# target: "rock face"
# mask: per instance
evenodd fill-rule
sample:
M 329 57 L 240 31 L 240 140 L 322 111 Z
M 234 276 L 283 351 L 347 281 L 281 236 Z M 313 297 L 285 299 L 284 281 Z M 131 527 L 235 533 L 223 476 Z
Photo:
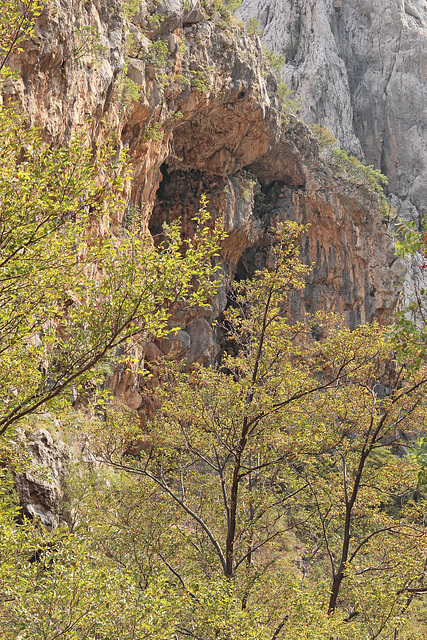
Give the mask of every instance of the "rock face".
M 21 74 L 20 80 L 5 87 L 3 100 L 18 99 L 24 112 L 42 127 L 46 136 L 60 142 L 86 125 L 94 148 L 103 138 L 113 135 L 118 148 L 128 149 L 135 170 L 131 196 L 132 212 L 154 236 L 161 231 L 162 222 L 181 217 L 184 233 L 192 233 L 191 219 L 199 205 L 200 194 L 206 193 L 213 217 L 223 219 L 228 236 L 222 250 L 223 273 L 233 276 L 245 252 L 261 244 L 271 222 L 289 218 L 312 224 L 303 243 L 303 260 L 315 264 L 312 278 L 300 303 L 301 310 L 332 309 L 346 313 L 350 325 L 375 317 L 390 319 L 397 297 L 392 285 L 396 275 L 389 271 L 393 248 L 379 213 L 376 197 L 362 189 L 336 180 L 321 159 L 307 128 L 293 117 L 282 124 L 276 81 L 268 69 L 258 36 L 250 37 L 233 23 L 228 24 L 212 9 L 176 0 L 165 0 L 156 6 L 142 2 L 137 13 L 127 20 L 120 12 L 117 4 L 103 1 L 83 6 L 75 0 L 58 0 L 39 17 L 34 39 L 13 62 Z M 350 0 L 339 8 L 324 0 L 309 2 L 284 0 L 280 11 L 263 10 L 261 23 L 267 37 L 288 23 L 286 46 L 293 46 L 298 22 L 299 47 L 288 69 L 292 67 L 296 79 L 306 77 L 317 100 L 313 113 L 329 114 L 330 124 L 338 122 L 356 149 L 358 136 L 352 130 L 351 81 L 335 36 L 353 4 Z M 190 314 L 177 320 L 186 337 L 181 346 L 192 361 L 213 360 L 216 348 L 207 348 L 205 338 L 199 339 L 201 354 L 195 352 L 192 334 L 200 336 L 194 327 L 195 317 Z M 121 378 L 128 405 L 140 404 L 140 398 Z M 221 313 L 226 301 L 222 291 L 205 320 Z M 337 75 L 328 79 L 320 74 L 332 65 Z M 163 344 L 167 352 L 177 348 L 177 340 Z M 307 88 L 305 112 L 309 110 L 310 96 Z M 339 100 L 347 95 L 347 99 L 338 113 Z M 389 0 L 390 10 L 399 9 Z M 382 128 L 373 123 L 372 131 Z
M 163 222 L 181 218 L 183 235 L 192 234 L 192 219 L 199 206 L 201 194 L 206 194 L 214 220 L 222 219 L 228 235 L 222 246 L 221 260 L 224 277 L 247 276 L 265 263 L 269 248 L 268 231 L 276 222 L 292 219 L 310 225 L 302 241 L 302 259 L 314 267 L 305 291 L 292 301 L 295 316 L 321 309 L 343 312 L 350 327 L 373 318 L 388 322 L 396 306 L 398 271 L 392 241 L 380 214 L 378 197 L 364 187 L 336 178 L 324 160 L 307 126 L 293 116 L 282 119 L 276 81 L 269 71 L 258 36 L 249 37 L 236 23 L 224 21 L 215 8 L 181 0 L 162 0 L 157 3 L 142 3 L 131 18 L 124 18 L 115 0 L 99 0 L 82 5 L 78 0 L 56 0 L 47 5 L 37 23 L 34 38 L 12 62 L 21 77 L 3 87 L 3 102 L 14 100 L 52 143 L 65 142 L 75 131 L 85 130 L 94 151 L 105 138 L 113 138 L 118 149 L 127 148 L 133 165 L 133 178 L 128 211 L 139 218 L 143 230 L 155 236 L 161 232 Z M 345 56 L 337 38 L 344 13 L 352 7 L 355 21 L 359 2 L 294 1 L 282 0 L 280 15 L 271 1 L 262 8 L 245 6 L 245 11 L 259 13 L 266 37 L 285 28 L 290 61 L 285 70 L 297 88 L 304 83 L 305 114 L 313 121 L 324 119 L 350 149 L 360 154 L 359 128 L 372 132 L 365 145 L 366 157 L 380 139 L 384 163 L 393 157 L 388 148 L 398 153 L 398 138 L 384 135 L 393 122 L 383 110 L 373 121 L 368 109 L 356 120 L 354 84 L 362 105 L 369 74 L 366 67 L 363 79 L 346 69 L 352 53 L 350 38 Z M 116 371 L 111 382 L 119 401 L 139 414 L 142 428 L 156 409 L 150 390 L 159 384 L 156 361 L 162 357 L 185 357 L 188 363 L 213 364 L 219 353 L 219 341 L 211 322 L 223 312 L 227 302 L 224 284 L 209 310 L 179 309 L 171 322 L 172 335 L 148 346 L 145 362 L 152 376 L 144 385 L 132 370 Z M 34 480 L 26 477 L 19 488 L 28 512 L 56 523 L 56 518 L 33 506 Z M 384 0 L 391 15 L 400 15 L 396 2 Z M 50 434 L 41 434 L 39 439 L 43 444 Z M 408 200 L 417 201 L 412 190 Z
M 343 313 L 350 326 L 376 318 L 385 322 L 391 319 L 397 300 L 398 267 L 394 262 L 392 241 L 379 212 L 377 197 L 363 188 L 336 178 L 319 154 L 318 147 L 307 127 L 293 116 L 283 122 L 276 80 L 270 72 L 258 36 L 251 37 L 232 21 L 227 23 L 209 4 L 203 8 L 197 1 L 167 0 L 154 4 L 142 2 L 132 17 L 125 17 L 118 3 L 102 0 L 82 6 L 78 0 L 58 0 L 45 8 L 36 25 L 34 37 L 12 61 L 21 78 L 3 87 L 3 101 L 16 100 L 31 122 L 39 124 L 46 138 L 60 144 L 74 133 L 85 129 L 94 150 L 106 137 L 113 138 L 118 149 L 127 148 L 134 170 L 129 209 L 154 237 L 162 231 L 162 223 L 181 218 L 184 236 L 193 234 L 192 220 L 204 192 L 214 219 L 222 219 L 228 236 L 222 246 L 222 270 L 226 279 L 250 274 L 264 259 L 269 246 L 265 236 L 271 225 L 290 218 L 310 225 L 302 243 L 302 259 L 314 267 L 304 294 L 295 300 L 295 314 L 323 309 Z M 338 37 L 353 6 L 353 22 L 360 3 L 314 2 L 280 0 L 284 4 L 250 9 L 258 12 L 267 41 L 281 32 L 293 83 L 304 88 L 305 112 L 313 120 L 324 118 L 355 152 L 360 152 L 357 131 L 352 126 L 354 111 L 352 88 L 359 82 L 360 105 L 369 73 L 367 64 L 353 65 L 353 77 L 345 62 L 356 56 L 357 36 L 346 38 L 346 55 Z M 170 325 L 176 333 L 154 346 L 168 357 L 184 356 L 188 363 L 213 363 L 219 354 L 219 341 L 210 324 L 224 310 L 227 300 L 224 285 L 209 310 L 177 312 Z M 144 395 L 130 370 L 116 373 L 112 384 L 124 405 L 140 412 L 142 422 L 146 421 Z M 381 132 L 386 125 L 377 119 L 371 126 L 364 115 L 359 126 Z M 400 15 L 397 5 L 389 0 L 387 8 L 395 18 Z M 378 17 L 370 14 L 370 23 L 385 26 Z M 158 384 L 154 374 L 150 385 Z
M 396 195 L 395 202 L 401 214 L 419 220 L 427 206 L 427 0 L 382 0 L 380 4 L 375 0 L 243 0 L 240 16 L 258 18 L 263 39 L 269 48 L 285 56 L 286 62 L 282 71 L 283 78 L 301 98 L 303 118 L 309 122 L 326 124 L 338 139 L 341 146 L 379 168 L 389 177 L 389 191 Z
M 276 220 L 291 218 L 309 227 L 302 240 L 302 252 L 306 263 L 311 265 L 312 270 L 302 296 L 295 296 L 293 313 L 297 316 L 320 309 L 342 314 L 351 328 L 374 318 L 381 322 L 391 321 L 390 310 L 394 308 L 401 267 L 395 256 L 394 244 L 387 232 L 387 224 L 379 218 L 371 215 L 372 197 L 362 186 L 355 192 L 345 181 L 328 179 L 328 189 L 324 189 L 326 176 L 320 169 L 309 173 L 304 188 L 289 188 L 286 184 L 275 182 L 269 186 L 259 207 L 265 228 Z M 254 268 L 258 268 L 266 261 L 262 258 L 266 248 L 266 234 L 255 246 L 244 253 L 240 266 L 240 275 L 250 275 Z M 330 295 L 332 289 L 336 294 Z
M 11 65 L 21 75 L 18 81 L 9 80 L 2 90 L 4 103 L 11 101 L 20 104 L 30 123 L 40 126 L 45 136 L 59 143 L 68 139 L 72 133 L 79 130 L 85 123 L 89 128 L 91 137 L 95 142 L 100 131 L 101 117 L 111 108 L 115 80 L 125 64 L 125 32 L 123 18 L 119 10 L 121 5 L 118 1 L 81 3 L 75 0 L 55 0 L 46 4 L 41 15 L 37 20 L 34 36 L 24 43 L 23 51 L 12 59 Z
M 61 520 L 61 516 L 63 496 L 62 486 L 67 469 L 67 464 L 70 459 L 70 449 L 60 440 L 52 436 L 50 432 L 43 428 L 32 433 L 27 442 L 27 449 L 33 465 L 31 469 L 22 474 L 16 475 L 15 481 L 25 516 L 40 519 L 43 525 L 49 528 L 58 526 Z

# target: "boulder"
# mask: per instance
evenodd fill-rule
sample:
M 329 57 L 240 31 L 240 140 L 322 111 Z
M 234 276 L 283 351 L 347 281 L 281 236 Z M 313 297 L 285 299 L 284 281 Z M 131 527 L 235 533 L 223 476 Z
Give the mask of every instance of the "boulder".
M 190 326 L 188 330 L 191 340 L 191 344 L 187 356 L 187 366 L 196 363 L 206 365 L 212 365 L 218 353 L 219 348 L 214 339 L 213 329 L 203 317 L 198 317 Z
M 174 331 L 167 337 L 161 340 L 161 350 L 170 360 L 175 360 L 181 357 L 189 349 L 191 341 L 190 335 L 186 332 L 180 329 Z

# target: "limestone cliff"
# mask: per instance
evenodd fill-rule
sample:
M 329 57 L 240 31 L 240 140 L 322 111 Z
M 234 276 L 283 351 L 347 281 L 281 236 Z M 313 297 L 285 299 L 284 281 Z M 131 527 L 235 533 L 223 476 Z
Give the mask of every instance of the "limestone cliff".
M 198 208 L 201 194 L 206 193 L 213 218 L 223 220 L 228 236 L 221 249 L 224 275 L 245 277 L 264 264 L 269 245 L 268 229 L 279 220 L 293 219 L 310 225 L 302 241 L 302 258 L 314 267 L 304 293 L 293 301 L 295 315 L 322 309 L 343 313 L 350 326 L 376 318 L 384 323 L 390 320 L 397 303 L 399 273 L 391 236 L 379 210 L 378 197 L 364 187 L 337 177 L 322 157 L 307 126 L 290 114 L 283 120 L 276 81 L 270 72 L 258 36 L 251 37 L 237 24 L 210 6 L 178 0 L 162 0 L 156 4 L 141 2 L 128 18 L 115 0 L 82 3 L 78 0 L 51 0 L 38 20 L 34 38 L 25 44 L 23 52 L 12 60 L 20 76 L 3 87 L 3 102 L 16 101 L 31 123 L 41 126 L 44 136 L 57 145 L 84 128 L 95 152 L 100 141 L 111 136 L 118 149 L 127 148 L 134 168 L 128 213 L 141 219 L 142 228 L 156 235 L 165 221 L 181 217 L 184 234 L 192 232 L 191 219 Z M 154 363 L 158 354 L 186 353 L 187 362 L 213 363 L 221 345 L 210 324 L 227 305 L 224 287 L 210 309 L 200 314 L 191 310 L 174 319 L 172 325 L 181 327 L 174 335 L 148 347 L 145 361 Z M 142 425 L 153 410 L 150 397 L 128 371 L 116 371 L 112 384 L 121 402 L 140 413 Z M 30 477 L 20 488 L 28 513 L 41 513 L 37 493 Z M 46 523 L 58 518 L 42 508 Z M 351 142 L 357 151 L 357 136 L 352 132 Z M 351 107 L 344 104 L 350 122 Z
M 390 319 L 398 295 L 393 285 L 398 275 L 388 267 L 394 260 L 392 243 L 378 211 L 377 198 L 361 187 L 356 187 L 335 178 L 320 158 L 316 144 L 303 124 L 292 117 L 282 124 L 275 80 L 268 69 L 258 37 L 249 37 L 238 25 L 224 19 L 213 7 L 171 0 L 153 4 L 141 3 L 128 19 L 118 2 L 79 2 L 75 0 L 58 0 L 47 4 L 38 22 L 35 36 L 13 62 L 21 77 L 4 88 L 3 101 L 18 100 L 31 122 L 41 125 L 46 135 L 58 143 L 68 138 L 72 132 L 87 126 L 94 150 L 99 139 L 111 134 L 118 147 L 127 147 L 135 169 L 131 198 L 133 214 L 141 217 L 144 227 L 156 233 L 164 220 L 179 216 L 190 233 L 190 221 L 202 192 L 207 194 L 213 215 L 224 219 L 229 236 L 223 247 L 224 270 L 232 275 L 238 266 L 263 249 L 263 235 L 272 219 L 289 218 L 307 222 L 311 225 L 303 244 L 303 259 L 315 265 L 301 304 L 308 310 L 323 308 L 345 313 L 350 324 L 375 318 Z M 215 305 L 215 315 L 223 309 L 224 297 Z M 322 91 L 328 93 L 330 86 L 324 83 Z
M 427 71 L 427 2 L 422 0 L 306 0 L 243 0 L 241 15 L 246 19 L 257 17 L 262 36 L 268 47 L 285 56 L 286 60 L 282 73 L 284 80 L 301 96 L 302 116 L 309 122 L 322 123 L 331 129 L 343 147 L 379 168 L 388 176 L 390 193 L 395 194 L 394 202 L 402 215 L 420 220 L 427 208 Z

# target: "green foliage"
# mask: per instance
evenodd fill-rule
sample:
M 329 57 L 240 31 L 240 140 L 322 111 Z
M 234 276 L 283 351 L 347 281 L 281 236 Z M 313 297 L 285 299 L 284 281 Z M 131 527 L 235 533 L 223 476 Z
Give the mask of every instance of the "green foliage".
M 417 284 L 417 280 L 415 277 L 412 285 L 412 295 L 410 300 L 398 315 L 398 323 L 394 330 L 395 347 L 402 362 L 407 362 L 408 354 L 413 357 L 412 367 L 420 367 L 426 360 L 427 316 L 426 312 L 427 302 L 427 291 L 421 280 L 421 285 Z M 415 221 L 405 221 L 401 219 L 396 225 L 397 236 L 395 243 L 397 253 L 402 257 L 417 256 L 418 268 L 422 274 L 427 267 L 427 246 L 426 217 L 424 217 L 421 231 L 416 230 Z
M 173 122 L 176 122 L 182 119 L 183 115 L 183 113 L 179 110 L 178 110 L 170 116 L 170 120 Z
M 141 234 L 137 210 L 128 210 L 126 227 L 122 226 L 129 166 L 112 144 L 88 151 L 83 135 L 55 151 L 17 115 L 3 108 L 0 112 L 0 313 L 1 463 L 20 471 L 23 463 L 22 451 L 10 437 L 12 425 L 36 420 L 38 411 L 63 409 L 71 385 L 83 403 L 80 412 L 63 411 L 60 418 L 104 465 L 78 466 L 69 473 L 66 512 L 70 530 L 46 531 L 38 522 L 25 520 L 19 510 L 11 473 L 0 471 L 0 624 L 2 640 L 116 640 L 185 640 L 189 638 L 208 640 L 373 640 L 425 638 L 425 630 L 410 613 L 427 589 L 424 566 L 427 550 L 424 495 L 426 456 L 424 441 L 414 443 L 426 421 L 425 329 L 406 317 L 397 335 L 374 324 L 349 331 L 339 318 L 321 313 L 291 323 L 288 316 L 294 290 L 302 290 L 309 270 L 299 262 L 298 225 L 290 224 L 269 234 L 268 268 L 256 272 L 253 280 L 234 284 L 223 320 L 224 352 L 219 369 L 158 366 L 163 388 L 149 392 L 159 411 L 142 433 L 138 417 L 117 405 L 100 384 L 114 364 L 132 362 L 134 342 L 167 334 L 170 310 L 185 299 L 189 305 L 204 305 L 214 292 L 220 230 L 211 230 L 205 197 L 195 221 L 196 235 L 182 244 L 178 224 L 166 228 L 159 248 Z M 340 174 L 377 192 L 384 183 L 382 174 L 339 151 L 330 150 Z M 4 69 L 10 54 L 32 30 L 24 6 L 23 27 L 0 31 Z M 401 223 L 400 254 L 427 253 L 426 236 Z M 164 43 L 151 50 L 156 66 L 166 65 Z M 424 289 L 419 289 L 411 311 L 423 318 Z M 327 131 L 317 132 L 325 149 L 334 144 Z M 413 445 L 416 455 L 394 455 Z M 154 141 L 161 131 L 156 123 L 149 134 Z M 284 87 L 282 101 L 294 99 Z M 242 197 L 253 187 L 249 176 Z M 9 5 L 13 25 L 17 5 Z M 399 349 L 399 360 L 393 360 L 393 349 Z
M 141 86 L 130 78 L 127 74 L 128 70 L 126 65 L 123 71 L 118 76 L 115 82 L 114 91 L 114 101 L 125 108 L 131 108 L 134 103 L 139 101 L 141 94 Z
M 382 188 L 388 184 L 388 179 L 377 169 L 372 165 L 365 165 L 356 158 L 338 147 L 332 147 L 330 150 L 334 170 L 340 175 L 345 177 L 357 185 L 363 185 L 368 189 L 378 194 L 380 205 L 380 210 L 383 216 L 386 220 L 390 220 L 395 211 L 389 204 Z
M 301 108 L 301 104 L 300 101 L 293 91 L 283 82 L 279 81 L 278 83 L 277 92 L 281 102 L 281 111 L 282 121 L 286 124 L 289 120 L 290 114 L 297 114 Z
M 75 30 L 75 34 L 76 44 L 74 48 L 74 55 L 76 60 L 78 60 L 89 56 L 93 62 L 99 62 L 102 57 L 106 54 L 107 49 L 101 42 L 99 33 L 95 25 L 86 25 Z
M 396 364 L 389 360 L 392 343 L 386 331 L 375 324 L 349 331 L 338 318 L 318 314 L 301 322 L 288 322 L 286 308 L 293 290 L 302 288 L 308 269 L 299 263 L 296 241 L 301 228 L 290 223 L 283 234 L 277 233 L 267 269 L 256 273 L 253 281 L 235 283 L 225 321 L 228 348 L 218 371 L 195 367 L 190 373 L 172 369 L 164 373 L 164 386 L 154 394 L 161 409 L 146 432 L 139 456 L 125 456 L 126 443 L 139 436 L 136 424 L 132 432 L 128 419 L 111 414 L 88 435 L 91 451 L 114 468 L 139 479 L 137 493 L 127 489 L 141 512 L 136 523 L 128 514 L 118 527 L 129 540 L 140 536 L 150 562 L 143 563 L 145 579 L 162 561 L 172 574 L 174 582 L 194 593 L 194 585 L 229 578 L 243 610 L 255 620 L 255 637 L 293 637 L 342 640 L 387 637 L 406 623 L 409 588 L 423 590 L 427 536 L 422 515 L 423 504 L 410 501 L 417 486 L 418 465 L 411 457 L 397 458 L 392 450 L 401 444 L 401 433 L 415 433 L 426 417 L 423 399 L 427 382 L 427 369 L 405 369 L 395 374 Z M 286 538 L 292 535 L 291 552 L 286 552 Z M 129 544 L 121 542 L 120 562 Z
M 282 69 L 286 61 L 285 57 L 283 55 L 277 54 L 269 49 L 263 45 L 263 51 L 268 61 L 273 72 L 279 76 Z
M 255 35 L 261 37 L 262 33 L 262 32 L 259 27 L 259 20 L 255 17 L 251 17 L 248 21 L 246 25 L 246 28 L 249 35 Z
M 218 13 L 226 25 L 230 24 L 233 15 L 242 4 L 242 0 L 209 0 L 205 2 L 204 1 L 204 5 L 209 12 Z
M 363 185 L 368 189 L 378 194 L 381 214 L 388 222 L 396 214 L 395 210 L 388 202 L 383 189 L 388 183 L 387 177 L 382 174 L 380 170 L 375 169 L 373 165 L 365 165 L 356 158 L 337 146 L 337 140 L 330 130 L 326 127 L 319 124 L 312 124 L 310 129 L 321 150 L 330 163 L 337 174 L 344 177 L 357 185 Z
M 241 0 L 227 0 L 223 3 L 225 8 L 225 9 L 231 13 L 232 15 L 240 7 L 242 3 Z
M 0 20 L 0 85 L 7 78 L 13 75 L 9 67 L 9 64 L 11 56 L 22 51 L 22 45 L 24 41 L 32 37 L 34 33 L 34 20 L 40 15 L 43 4 L 36 0 L 0 0 L 0 15 L 3 17 Z
M 85 540 L 60 530 L 48 531 L 34 523 L 26 520 L 21 524 L 16 524 L 14 507 L 3 492 L 0 511 L 0 622 L 2 640 L 32 640 L 39 638 L 54 640 L 59 637 L 68 639 L 85 638 L 92 640 L 115 638 L 155 638 L 159 640 L 169 640 L 175 628 L 173 614 L 180 604 L 181 595 L 169 588 L 165 580 L 160 576 L 150 582 L 144 590 L 140 589 L 131 571 L 125 570 L 106 558 L 101 549 L 96 549 Z
M 151 42 L 149 50 L 146 55 L 146 60 L 152 64 L 158 67 L 165 67 L 170 57 L 170 54 L 167 40 L 159 39 Z
M 423 235 L 420 231 L 416 230 L 414 221 L 405 221 L 401 219 L 396 225 L 396 232 L 401 239 L 396 239 L 395 244 L 397 254 L 403 257 L 416 254 L 424 248 L 424 242 Z
M 318 124 L 311 124 L 310 129 L 314 137 L 318 143 L 321 151 L 328 151 L 337 144 L 337 140 L 330 130 L 325 126 Z
M 357 159 L 338 147 L 333 147 L 331 151 L 336 167 L 341 174 L 345 175 L 355 182 L 364 184 L 370 189 L 378 192 L 381 191 L 383 186 L 388 184 L 387 178 L 378 170 L 373 167 L 373 165 L 366 166 Z
M 208 86 L 207 85 L 206 77 L 204 73 L 196 70 L 190 70 L 191 86 L 196 89 L 203 93 L 207 90 Z
M 141 87 L 128 76 L 124 76 L 122 80 L 122 86 L 121 99 L 124 105 L 130 105 L 134 102 L 137 102 L 141 96 Z
M 58 398 L 73 384 L 77 387 L 96 380 L 94 369 L 105 357 L 132 338 L 154 335 L 166 327 L 169 307 L 178 299 L 188 297 L 189 305 L 203 302 L 210 293 L 211 257 L 216 254 L 218 234 L 208 235 L 206 208 L 202 208 L 199 220 L 202 230 L 197 241 L 187 241 L 185 257 L 182 255 L 180 233 L 176 225 L 169 229 L 167 240 L 157 249 L 153 248 L 149 238 L 113 226 L 113 221 L 121 217 L 125 203 L 120 194 L 125 184 L 128 170 L 124 159 L 110 146 L 98 149 L 96 156 L 87 148 L 83 137 L 76 137 L 66 146 L 54 151 L 43 143 L 36 130 L 25 128 L 21 118 L 2 108 L 0 112 L 0 195 L 2 244 L 0 250 L 0 324 L 2 404 L 0 431 Z M 201 267 L 198 294 L 191 287 L 199 263 Z
M 299 263 L 296 241 L 301 228 L 290 223 L 283 234 L 277 231 L 266 270 L 257 272 L 253 280 L 235 284 L 230 296 L 232 303 L 225 316 L 226 350 L 220 370 L 169 368 L 163 371 L 163 387 L 153 393 L 160 410 L 142 435 L 137 417 L 114 406 L 107 394 L 97 391 L 92 418 L 86 409 L 72 437 L 83 431 L 86 447 L 108 466 L 96 469 L 76 468 L 69 478 L 67 512 L 73 533 L 45 532 L 29 522 L 4 537 L 4 595 L 0 615 L 10 636 L 28 631 L 28 639 L 44 633 L 49 640 L 60 632 L 66 638 L 148 637 L 184 640 L 190 633 L 205 640 L 262 640 L 299 638 L 329 640 L 387 639 L 396 629 L 403 639 L 412 601 L 426 589 L 424 573 L 427 548 L 423 500 L 414 501 L 422 458 L 397 457 L 392 452 L 425 422 L 424 394 L 427 381 L 426 367 L 398 369 L 390 360 L 391 340 L 386 330 L 372 324 L 350 332 L 337 318 L 320 314 L 290 324 L 286 309 L 293 290 L 303 288 L 308 269 Z M 1 514 L 16 529 L 8 489 Z M 28 563 L 31 549 L 41 549 L 37 563 Z M 196 243 L 210 234 L 201 226 Z M 202 202 L 202 218 L 206 219 L 206 201 Z
M 280 99 L 281 107 L 281 114 L 282 122 L 286 125 L 288 124 L 290 115 L 297 114 L 301 107 L 300 101 L 293 91 L 281 80 L 281 72 L 286 61 L 285 56 L 277 54 L 263 46 L 263 51 L 269 63 L 271 69 L 277 81 L 277 93 Z
M 257 183 L 256 177 L 248 171 L 241 170 L 238 175 L 240 179 L 239 182 L 240 185 L 241 195 L 244 201 L 248 203 L 251 199 L 253 197 L 254 189 Z M 228 193 L 228 187 L 227 184 L 224 188 L 224 193 Z
M 162 129 L 161 125 L 159 122 L 155 122 L 153 125 L 149 125 L 144 136 L 145 140 L 153 140 L 159 142 L 163 140 L 164 133 Z
M 418 444 L 419 445 L 415 452 L 415 456 L 416 460 L 420 467 L 418 475 L 418 479 L 420 484 L 424 487 L 427 485 L 427 439 L 425 438 L 421 438 Z
M 155 12 L 148 15 L 146 19 L 146 29 L 145 29 L 148 33 L 157 31 L 158 29 L 166 19 L 166 15 Z
M 129 20 L 133 19 L 140 9 L 141 5 L 140 0 L 124 0 L 122 3 L 122 9 L 123 13 Z
M 85 524 L 93 525 L 93 530 L 80 526 L 71 534 L 65 530 L 48 531 L 36 523 L 26 520 L 18 524 L 16 520 L 17 510 L 13 502 L 12 485 L 3 474 L 0 495 L 0 623 L 2 640 L 67 639 L 108 640 L 117 638 L 131 640 L 135 638 L 165 640 L 188 637 L 188 630 L 207 640 L 267 640 L 262 631 L 260 611 L 243 611 L 233 585 L 228 581 L 214 576 L 204 581 L 193 579 L 186 585 L 174 582 L 155 559 L 152 549 L 156 541 L 147 539 L 147 547 L 143 545 L 141 538 L 147 528 L 141 517 L 146 505 L 142 501 L 141 512 L 133 501 L 142 494 L 130 491 L 129 483 L 119 481 L 117 474 L 87 473 L 79 470 L 72 476 L 74 505 L 78 504 L 78 516 L 85 514 Z M 139 570 L 140 566 L 151 562 L 153 571 L 145 577 Z M 97 519 L 92 519 L 97 512 L 93 499 L 98 499 Z M 110 500 L 113 494 L 118 502 Z M 151 534 L 157 533 L 152 525 Z

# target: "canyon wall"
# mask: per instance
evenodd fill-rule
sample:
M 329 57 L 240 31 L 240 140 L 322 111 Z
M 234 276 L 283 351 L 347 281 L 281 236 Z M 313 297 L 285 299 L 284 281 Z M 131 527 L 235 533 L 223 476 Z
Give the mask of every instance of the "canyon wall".
M 380 212 L 378 196 L 361 183 L 357 184 L 336 175 L 321 153 L 307 125 L 291 114 L 283 114 L 275 77 L 271 74 L 258 35 L 249 36 L 236 21 L 212 6 L 178 0 L 160 0 L 157 4 L 141 2 L 128 18 L 116 1 L 51 0 L 38 18 L 35 33 L 12 62 L 20 78 L 9 80 L 2 90 L 3 104 L 16 103 L 32 124 L 39 125 L 46 140 L 54 144 L 66 143 L 74 132 L 85 131 L 94 152 L 104 139 L 111 138 L 118 149 L 127 149 L 134 169 L 129 198 L 129 213 L 140 221 L 142 230 L 156 236 L 165 222 L 180 218 L 184 235 L 192 233 L 192 220 L 202 194 L 206 194 L 213 220 L 222 220 L 228 235 L 222 246 L 221 259 L 224 282 L 235 276 L 246 277 L 265 263 L 269 248 L 269 228 L 278 222 L 290 219 L 309 225 L 301 241 L 302 260 L 313 267 L 305 290 L 292 301 L 295 316 L 321 309 L 343 313 L 349 326 L 374 319 L 389 322 L 398 303 L 401 266 L 395 257 L 393 239 Z M 319 113 L 329 114 L 326 122 L 350 149 L 360 154 L 350 82 L 341 53 L 335 53 L 334 78 L 329 81 L 320 73 L 327 69 L 311 40 L 300 35 L 299 45 L 312 60 L 307 69 L 319 62 L 317 79 L 312 88 L 323 92 L 322 101 L 312 102 L 307 88 L 304 94 L 304 113 L 313 121 L 321 120 Z M 155 361 L 157 354 L 186 354 L 187 363 L 213 364 L 220 356 L 220 341 L 211 324 L 223 311 L 227 303 L 225 283 L 209 310 L 190 310 L 171 320 L 177 334 L 147 347 L 146 362 Z M 119 401 L 139 413 L 143 426 L 152 411 L 150 394 L 128 370 L 118 370 L 112 383 Z M 30 477 L 22 482 L 21 493 L 28 513 L 40 516 L 49 526 L 60 518 L 39 503 L 37 483 Z M 305 74 L 299 51 L 285 70 L 298 90 Z M 45 444 L 31 449 L 34 460 L 41 464 L 54 445 L 43 431 L 38 439 Z M 382 138 L 387 116 L 383 121 L 360 120 L 360 127 L 371 127 Z M 267 39 L 273 14 L 268 12 L 262 25 Z M 326 7 L 320 21 L 325 32 L 331 28 Z M 285 21 L 285 10 L 280 27 L 292 34 L 296 26 Z M 59 505 L 61 466 L 55 486 L 55 504 Z M 386 159 L 392 138 L 387 138 L 380 155 Z M 300 2 L 288 3 L 295 16 Z M 311 3 L 317 13 L 324 1 Z M 339 22 L 342 8 L 331 17 Z M 369 144 L 364 153 L 369 160 Z
M 282 72 L 284 81 L 300 96 L 302 106 L 301 115 L 307 122 L 324 124 L 334 133 L 342 147 L 380 169 L 389 178 L 389 189 L 400 215 L 420 222 L 427 207 L 427 0 L 305 0 L 244 0 L 239 14 L 246 20 L 256 17 L 264 41 L 268 47 L 286 59 Z
M 32 123 L 40 126 L 47 138 L 61 144 L 74 132 L 86 128 L 93 148 L 109 135 L 119 148 L 127 148 L 133 164 L 132 211 L 153 234 L 160 232 L 162 222 L 181 216 L 184 228 L 191 234 L 191 218 L 197 209 L 201 193 L 206 193 L 213 217 L 223 219 L 229 236 L 222 249 L 223 271 L 230 276 L 243 265 L 265 249 L 263 236 L 273 220 L 289 218 L 311 224 L 302 244 L 304 260 L 313 265 L 313 271 L 301 301 L 301 311 L 322 308 L 346 314 L 349 325 L 373 319 L 390 320 L 396 303 L 399 270 L 395 262 L 392 239 L 379 213 L 377 197 L 365 188 L 337 178 L 320 156 L 317 144 L 304 124 L 292 116 L 282 119 L 276 80 L 270 72 L 258 36 L 250 36 L 232 19 L 226 19 L 210 5 L 167 0 L 154 4 L 142 2 L 128 19 L 117 2 L 79 2 L 75 0 L 56 0 L 47 4 L 37 23 L 35 34 L 12 63 L 21 78 L 9 81 L 3 90 L 3 102 L 17 101 Z M 329 15 L 322 1 L 311 3 L 313 12 L 301 2 L 284 3 L 261 20 L 267 41 L 277 33 L 279 17 L 283 37 L 293 39 L 296 21 L 300 26 L 299 45 L 312 62 L 302 61 L 303 53 L 296 52 L 291 65 L 296 79 L 307 75 L 305 69 L 327 69 L 312 41 L 303 34 L 315 28 L 315 40 L 326 46 Z M 310 120 L 318 120 L 321 108 L 331 114 L 332 104 L 341 104 L 342 136 L 357 150 L 357 134 L 351 129 L 351 93 L 341 88 L 339 80 L 323 78 L 311 83 L 313 97 L 321 84 L 324 96 Z M 331 33 L 347 10 L 345 3 L 339 12 L 333 7 Z M 304 116 L 313 108 L 308 90 L 304 90 Z M 223 295 L 212 312 L 220 313 L 226 300 Z M 377 121 L 363 124 L 380 130 Z M 330 123 L 339 121 L 338 110 Z M 322 27 L 323 41 L 316 34 Z M 345 76 L 342 58 L 339 66 Z

